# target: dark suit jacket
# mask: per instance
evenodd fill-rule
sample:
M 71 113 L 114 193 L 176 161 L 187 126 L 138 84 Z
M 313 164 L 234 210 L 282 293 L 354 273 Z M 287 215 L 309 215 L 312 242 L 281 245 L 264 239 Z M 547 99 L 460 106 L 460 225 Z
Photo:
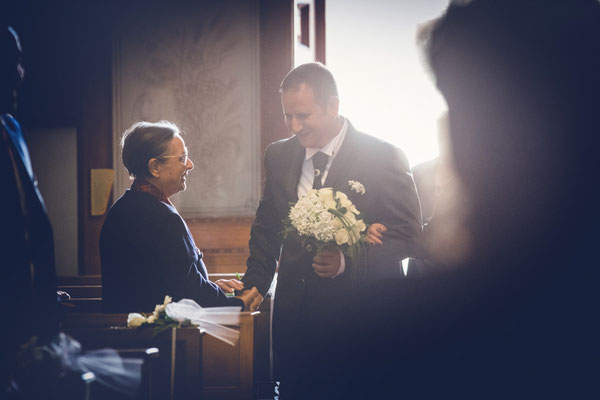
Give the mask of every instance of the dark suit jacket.
M 4 352 L 11 353 L 18 350 L 19 346 L 33 335 L 38 336 L 41 342 L 51 339 L 58 330 L 58 306 L 56 290 L 56 278 L 52 230 L 31 164 L 27 147 L 18 122 L 8 114 L 2 114 L 1 118 L 0 135 L 0 183 L 2 190 L 0 201 L 2 215 L 0 219 L 0 262 L 2 273 L 0 294 L 3 304 L 7 305 L 3 312 L 3 318 L 10 328 L 2 330 L 0 341 L 2 349 L 1 359 L 3 364 L 11 355 Z
M 263 193 L 251 231 L 250 255 L 247 261 L 247 271 L 243 279 L 246 288 L 257 287 L 261 294 L 265 295 L 270 285 L 279 259 L 278 279 L 275 298 L 273 331 L 276 350 L 294 346 L 293 338 L 297 338 L 300 326 L 315 330 L 316 326 L 329 324 L 344 308 L 345 298 L 351 294 L 352 286 L 357 283 L 350 279 L 351 260 L 346 256 L 346 271 L 338 277 L 324 279 L 317 277 L 312 268 L 312 258 L 314 254 L 297 235 L 289 235 L 283 239 L 283 222 L 290 210 L 290 204 L 297 201 L 297 186 L 305 153 L 296 136 L 270 144 L 265 155 L 266 180 Z M 399 261 L 413 254 L 418 245 L 421 229 L 420 207 L 407 160 L 400 150 L 385 142 L 357 131 L 349 122 L 345 139 L 329 170 L 324 187 L 331 187 L 335 190 L 344 192 L 356 206 L 367 224 L 381 222 L 388 227 L 383 246 L 369 247 L 367 251 L 367 275 L 360 279 L 398 277 L 400 273 Z M 348 180 L 360 181 L 365 187 L 366 193 L 362 196 L 350 190 Z
M 207 272 L 200 253 L 186 224 L 174 207 L 166 204 L 147 193 L 134 190 L 128 190 L 111 208 L 101 231 L 100 246 L 102 269 L 103 307 L 106 312 L 144 312 L 153 310 L 156 304 L 162 304 L 165 295 L 172 295 L 174 302 L 184 298 L 194 299 L 202 307 L 225 306 L 243 306 L 242 300 L 226 297 L 219 287 L 208 280 Z

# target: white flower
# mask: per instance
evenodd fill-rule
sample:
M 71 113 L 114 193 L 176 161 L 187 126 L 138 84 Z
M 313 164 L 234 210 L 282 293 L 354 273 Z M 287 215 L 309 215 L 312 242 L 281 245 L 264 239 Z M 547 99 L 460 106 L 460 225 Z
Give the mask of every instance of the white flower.
M 366 191 L 364 185 L 361 183 L 357 181 L 351 180 L 349 180 L 348 183 L 353 191 L 362 195 L 363 193 L 364 195 Z
M 352 202 L 348 199 L 347 195 L 342 192 L 337 192 L 336 194 L 336 198 L 339 202 L 341 206 L 348 209 L 351 205 L 352 207 Z
M 362 232 L 362 231 L 366 230 L 366 224 L 362 221 L 364 220 L 358 220 L 355 226 L 358 231 L 358 232 Z
M 319 198 L 321 199 L 325 207 L 329 209 L 335 209 L 336 207 L 336 202 L 334 198 L 333 191 L 331 188 L 324 188 L 320 190 L 319 189 L 318 194 Z
M 289 216 L 292 225 L 298 232 L 301 236 L 313 237 L 320 241 L 324 242 L 333 241 L 333 232 L 336 230 L 332 223 L 335 217 L 329 212 L 329 208 L 335 208 L 335 203 L 333 200 L 333 193 L 330 187 L 318 190 L 311 190 L 303 197 L 291 208 Z M 327 200 L 324 202 L 320 195 Z
M 136 328 L 140 326 L 144 323 L 146 322 L 146 318 L 142 315 L 138 313 L 131 313 L 128 315 L 127 322 L 127 326 L 132 328 Z
M 361 232 L 366 229 L 364 222 L 357 220 L 358 211 L 346 194 L 342 192 L 337 192 L 330 188 L 323 188 L 318 190 L 314 189 L 310 190 L 290 209 L 289 218 L 292 226 L 301 236 L 313 238 L 322 243 L 330 243 L 334 242 L 338 245 L 356 245 L 361 239 Z
M 344 228 L 344 225 L 341 219 L 339 218 L 335 218 L 332 222 L 333 226 L 337 229 L 335 230 L 339 229 Z
M 166 306 L 165 304 L 155 305 L 154 315 L 158 315 L 160 313 L 165 311 Z
M 351 226 L 353 226 L 357 222 L 356 218 L 354 214 L 350 212 L 347 212 L 344 216 L 345 219 L 347 223 Z
M 146 322 L 151 324 L 155 322 L 157 318 L 154 314 L 146 318 Z
M 335 240 L 337 245 L 342 245 L 348 243 L 349 239 L 349 235 L 347 229 L 343 228 L 338 230 L 334 233 Z

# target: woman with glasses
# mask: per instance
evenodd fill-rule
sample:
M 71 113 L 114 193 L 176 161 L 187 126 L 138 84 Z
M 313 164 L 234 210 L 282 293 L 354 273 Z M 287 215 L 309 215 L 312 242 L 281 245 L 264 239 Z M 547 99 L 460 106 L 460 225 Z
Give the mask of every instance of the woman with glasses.
M 247 306 L 257 293 L 244 293 L 244 297 L 229 297 L 215 284 L 208 280 L 207 271 L 202 259 L 202 254 L 195 244 L 187 225 L 168 198 L 186 189 L 186 176 L 195 166 L 188 156 L 187 149 L 177 126 L 169 121 L 161 121 L 157 123 L 137 122 L 125 132 L 121 141 L 123 162 L 130 174 L 135 179 L 131 187 L 116 202 L 110 209 L 101 232 L 100 245 L 102 268 L 102 281 L 103 311 L 111 312 L 151 311 L 156 304 L 162 303 L 165 295 L 172 295 L 174 302 L 184 298 L 193 299 L 203 307 L 224 306 Z

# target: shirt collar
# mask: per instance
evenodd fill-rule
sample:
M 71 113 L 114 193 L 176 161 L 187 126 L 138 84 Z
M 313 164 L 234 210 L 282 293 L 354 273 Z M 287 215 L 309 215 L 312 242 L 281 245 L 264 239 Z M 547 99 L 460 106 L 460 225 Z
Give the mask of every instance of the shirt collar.
M 348 127 L 348 123 L 346 118 L 342 117 L 344 122 L 342 127 L 336 136 L 329 142 L 321 148 L 306 148 L 305 156 L 305 160 L 311 159 L 313 155 L 320 151 L 326 154 L 333 159 L 338 152 L 344 140 Z

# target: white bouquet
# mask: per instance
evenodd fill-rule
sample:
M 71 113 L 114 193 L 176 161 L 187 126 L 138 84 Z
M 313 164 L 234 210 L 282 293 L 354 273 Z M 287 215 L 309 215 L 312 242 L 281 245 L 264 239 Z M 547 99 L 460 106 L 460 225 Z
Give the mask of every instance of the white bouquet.
M 367 227 L 354 204 L 349 200 L 346 194 L 340 191 L 335 191 L 331 188 L 323 188 L 321 189 L 312 189 L 292 206 L 289 213 L 289 220 L 287 224 L 286 233 L 295 232 L 302 238 L 314 241 L 317 250 L 332 246 L 338 246 L 347 255 L 352 258 L 357 266 L 362 264 L 359 259 L 365 234 L 363 233 Z M 362 190 L 362 195 L 365 191 L 361 184 Z

